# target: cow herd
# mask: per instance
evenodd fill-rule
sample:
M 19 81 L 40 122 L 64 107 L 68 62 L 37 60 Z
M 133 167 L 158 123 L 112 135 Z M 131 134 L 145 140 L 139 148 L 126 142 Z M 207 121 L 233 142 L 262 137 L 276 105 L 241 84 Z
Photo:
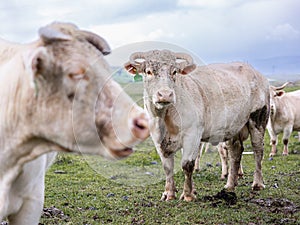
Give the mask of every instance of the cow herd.
M 124 68 L 130 73 L 143 75 L 144 93 L 144 109 L 138 107 L 114 80 L 110 79 L 110 67 L 104 57 L 111 52 L 110 47 L 103 38 L 91 32 L 82 30 L 72 24 L 55 22 L 39 29 L 39 40 L 29 44 L 16 44 L 0 39 L 0 125 L 0 221 L 7 217 L 10 225 L 19 225 L 38 224 L 44 201 L 44 179 L 47 167 L 51 165 L 57 152 L 73 152 L 83 154 L 100 155 L 108 159 L 121 159 L 130 155 L 134 146 L 151 136 L 161 160 L 166 177 L 165 190 L 162 195 L 162 200 L 174 200 L 176 189 L 174 179 L 174 156 L 178 149 L 182 151 L 181 164 L 185 177 L 181 199 L 191 201 L 196 198 L 192 178 L 194 168 L 201 144 L 207 142 L 221 146 L 228 156 L 230 164 L 225 188 L 233 191 L 237 183 L 243 150 L 243 142 L 250 136 L 256 166 L 252 186 L 256 191 L 264 188 L 262 169 L 265 129 L 269 131 L 272 147 L 271 156 L 276 153 L 277 135 L 283 131 L 284 155 L 288 154 L 288 139 L 293 130 L 300 130 L 300 119 L 297 113 L 298 101 L 300 104 L 300 92 L 285 93 L 282 87 L 270 86 L 268 80 L 248 64 L 243 63 L 214 64 L 202 66 L 196 65 L 189 54 L 173 52 L 168 50 L 154 50 L 146 52 L 136 52 L 128 57 L 128 62 L 124 62 Z

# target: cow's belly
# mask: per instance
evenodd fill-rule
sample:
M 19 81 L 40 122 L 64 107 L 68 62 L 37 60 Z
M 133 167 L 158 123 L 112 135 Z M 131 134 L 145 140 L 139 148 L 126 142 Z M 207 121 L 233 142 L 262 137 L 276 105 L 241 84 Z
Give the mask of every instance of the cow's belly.
M 235 117 L 233 115 L 232 117 L 224 115 L 225 114 L 220 113 L 220 114 L 215 116 L 213 122 L 210 123 L 208 127 L 206 123 L 202 137 L 202 141 L 209 142 L 215 145 L 219 143 L 230 139 L 240 132 L 244 126 L 245 126 L 248 121 L 248 120 L 250 113 L 246 113 L 243 115 L 239 115 Z

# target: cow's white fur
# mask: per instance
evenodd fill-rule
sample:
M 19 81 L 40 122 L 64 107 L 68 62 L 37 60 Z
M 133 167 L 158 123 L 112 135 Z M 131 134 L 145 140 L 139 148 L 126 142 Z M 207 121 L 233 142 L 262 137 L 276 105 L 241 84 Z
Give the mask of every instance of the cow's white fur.
M 76 152 L 101 155 L 110 159 L 118 159 L 128 156 L 132 151 L 131 147 L 149 136 L 147 121 L 143 112 L 122 90 L 117 83 L 109 79 L 109 66 L 103 58 L 101 49 L 109 50 L 107 43 L 100 37 L 94 34 L 80 30 L 72 24 L 54 23 L 45 28 L 47 32 L 41 31 L 39 40 L 30 44 L 13 44 L 0 39 L 0 183 L 0 221 L 8 216 L 10 225 L 31 225 L 38 224 L 44 200 L 44 178 L 46 170 L 53 160 L 57 151 Z M 67 33 L 60 35 L 62 31 Z M 56 39 L 57 34 L 60 39 Z
M 269 135 L 270 135 L 271 139 L 272 150 L 271 151 L 270 156 L 274 156 L 276 153 L 276 147 L 278 140 L 277 135 L 283 131 L 283 138 L 282 138 L 284 146 L 282 155 L 288 155 L 288 141 L 292 131 L 300 131 L 300 115 L 299 111 L 300 101 L 300 90 L 295 91 L 286 93 L 281 90 L 276 91 L 276 87 L 270 87 L 271 107 L 271 111 L 270 116 L 267 127 Z
M 263 140 L 269 109 L 269 85 L 267 79 L 247 64 L 243 63 L 215 64 L 198 67 L 187 75 L 184 75 L 193 67 L 190 56 L 171 52 L 166 50 L 155 50 L 143 53 L 133 53 L 130 58 L 130 62 L 125 64 L 125 68 L 132 73 L 136 71 L 144 74 L 144 90 L 145 106 L 152 120 L 151 135 L 161 159 L 166 175 L 166 184 L 162 199 L 169 200 L 174 198 L 176 190 L 173 177 L 174 159 L 174 153 L 179 149 L 183 148 L 181 165 L 185 173 L 185 182 L 181 198 L 190 201 L 194 199 L 192 180 L 192 174 L 195 161 L 201 141 L 217 144 L 226 140 L 230 153 L 231 167 L 225 188 L 232 189 L 237 185 L 238 172 L 242 151 L 242 142 L 250 134 L 252 138 L 252 144 L 255 155 L 256 169 L 252 186 L 255 190 L 264 188 L 261 167 L 261 163 L 263 155 Z M 176 63 L 176 56 L 186 59 L 188 63 L 184 64 Z M 142 62 L 138 61 L 139 57 L 145 60 Z M 182 65 L 187 66 L 182 69 Z

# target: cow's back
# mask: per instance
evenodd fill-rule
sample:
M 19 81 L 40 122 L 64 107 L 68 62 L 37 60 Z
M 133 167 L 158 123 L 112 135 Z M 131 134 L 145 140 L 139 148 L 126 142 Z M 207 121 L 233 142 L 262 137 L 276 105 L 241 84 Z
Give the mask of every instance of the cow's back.
M 250 114 L 264 107 L 269 102 L 269 88 L 267 79 L 247 64 L 241 63 L 231 63 L 229 64 L 214 64 L 198 67 L 197 70 L 190 74 L 190 80 L 186 80 L 186 83 L 194 82 L 197 86 L 197 91 L 193 94 L 196 100 L 201 94 L 205 109 L 204 113 L 205 127 L 202 140 L 215 142 L 222 141 L 229 138 L 238 133 L 247 122 L 249 120 Z

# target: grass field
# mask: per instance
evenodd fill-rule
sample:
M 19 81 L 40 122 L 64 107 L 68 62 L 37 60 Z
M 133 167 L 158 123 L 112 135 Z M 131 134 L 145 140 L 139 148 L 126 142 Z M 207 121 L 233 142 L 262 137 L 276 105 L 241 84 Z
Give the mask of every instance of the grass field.
M 136 152 L 127 159 L 117 162 L 109 162 L 97 157 L 89 157 L 67 154 L 60 154 L 53 166 L 48 170 L 46 178 L 45 207 L 40 224 L 47 224 L 173 224 L 246 224 L 250 225 L 259 224 L 300 224 L 300 145 L 295 137 L 297 133 L 293 133 L 290 143 L 290 155 L 285 157 L 281 156 L 283 146 L 281 140 L 278 147 L 279 153 L 273 159 L 269 158 L 270 149 L 269 142 L 269 137 L 266 133 L 265 142 L 265 150 L 263 164 L 263 171 L 266 188 L 259 192 L 250 191 L 253 178 L 254 164 L 253 155 L 243 155 L 244 178 L 239 180 L 239 185 L 234 193 L 222 192 L 225 181 L 220 181 L 221 169 L 217 152 L 213 150 L 205 154 L 200 163 L 201 171 L 194 173 L 193 177 L 197 191 L 197 201 L 188 203 L 178 200 L 167 202 L 159 201 L 164 188 L 164 177 L 160 160 L 150 139 L 136 147 Z M 182 191 L 184 177 L 179 165 L 180 153 L 176 157 L 176 173 L 175 180 L 179 197 Z M 136 101 L 141 101 L 141 86 L 132 89 L 132 86 L 123 86 L 129 90 L 135 90 L 133 97 Z M 251 146 L 247 140 L 245 151 L 251 151 Z

